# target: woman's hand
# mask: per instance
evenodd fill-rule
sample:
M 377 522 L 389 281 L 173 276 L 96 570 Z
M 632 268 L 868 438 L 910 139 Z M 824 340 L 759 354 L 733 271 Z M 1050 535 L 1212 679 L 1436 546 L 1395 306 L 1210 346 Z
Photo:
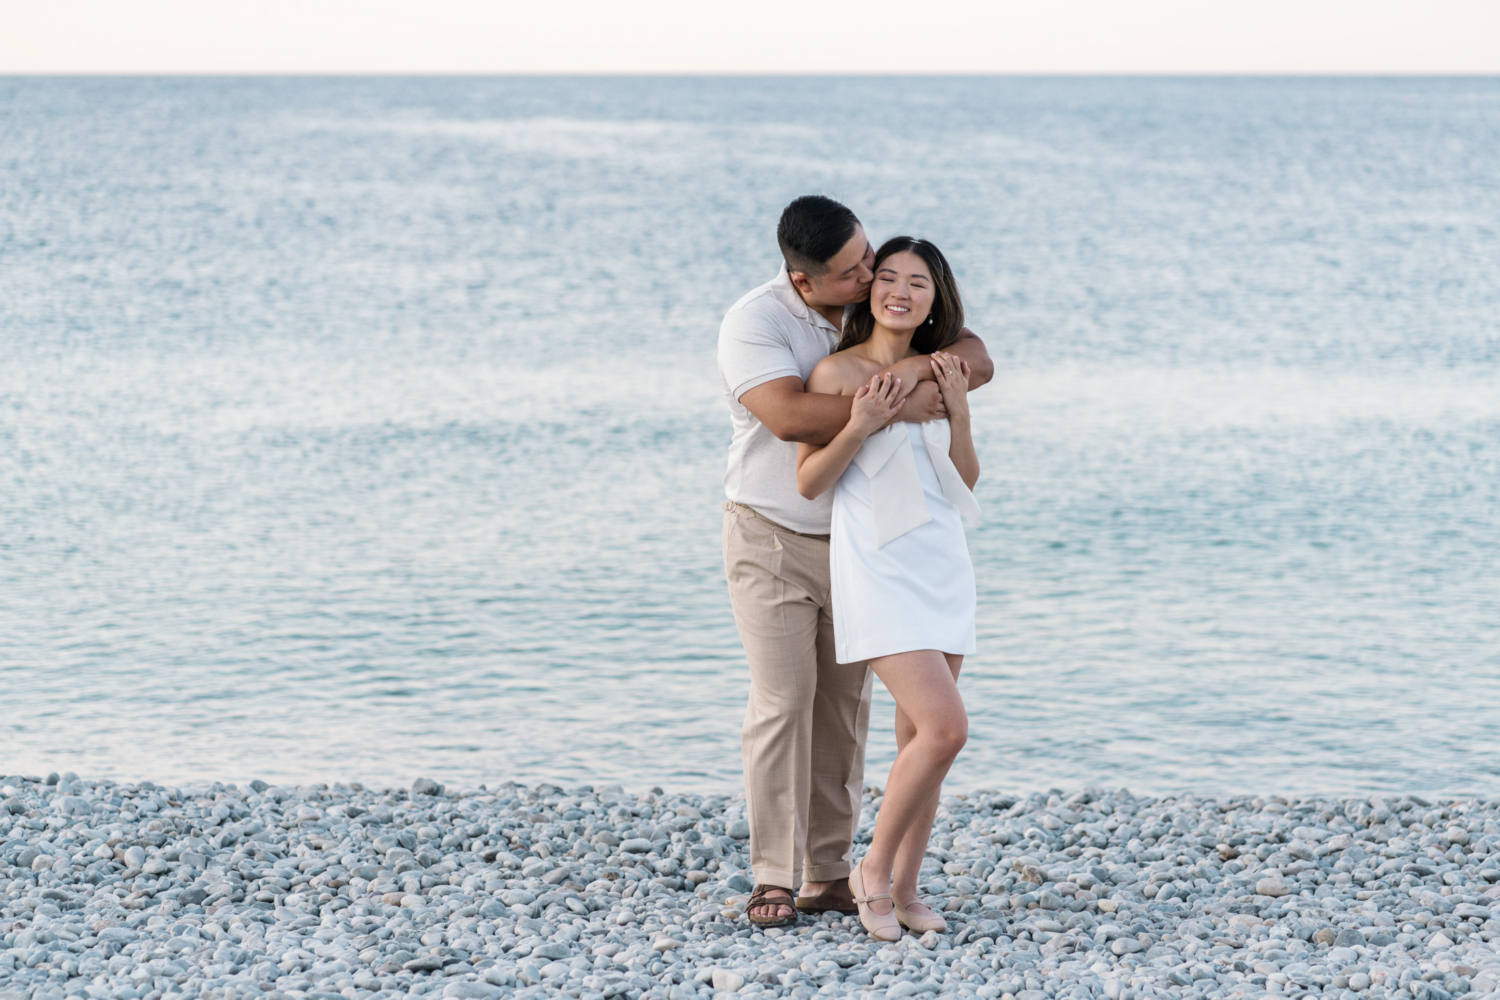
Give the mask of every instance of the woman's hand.
M 877 376 L 857 390 L 853 397 L 849 426 L 864 438 L 885 426 L 899 411 L 905 400 L 899 393 L 901 381 L 888 372 Z
M 967 399 L 970 369 L 967 363 L 955 355 L 943 352 L 937 352 L 929 357 L 943 402 L 948 411 L 950 421 L 968 422 L 969 414 Z
M 951 431 L 949 455 L 966 486 L 972 491 L 979 476 L 979 464 L 973 444 L 967 398 L 970 370 L 968 364 L 962 359 L 946 352 L 935 352 L 930 358 L 936 381 L 948 412 Z
M 887 372 L 871 379 L 869 383 L 860 386 L 853 394 L 850 419 L 843 429 L 826 445 L 798 444 L 797 479 L 799 494 L 812 500 L 834 486 L 864 442 L 874 432 L 887 425 L 900 410 L 905 399 L 900 393 L 901 380 Z

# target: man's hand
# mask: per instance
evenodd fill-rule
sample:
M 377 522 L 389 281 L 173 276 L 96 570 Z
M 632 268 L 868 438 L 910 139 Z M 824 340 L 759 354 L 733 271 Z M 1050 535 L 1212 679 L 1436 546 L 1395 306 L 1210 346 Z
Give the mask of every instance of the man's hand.
M 940 390 L 934 381 L 929 379 L 919 382 L 907 397 L 904 405 L 897 415 L 897 419 L 908 422 L 923 422 L 946 419 L 949 415 Z

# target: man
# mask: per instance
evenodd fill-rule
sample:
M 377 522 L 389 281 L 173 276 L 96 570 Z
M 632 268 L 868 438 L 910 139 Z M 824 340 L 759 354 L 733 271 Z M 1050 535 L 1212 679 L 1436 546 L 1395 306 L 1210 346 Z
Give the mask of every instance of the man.
M 734 427 L 725 482 L 724 555 L 732 605 L 749 663 L 751 686 L 742 737 L 752 867 L 757 885 L 746 914 L 758 926 L 794 923 L 798 909 L 857 913 L 847 882 L 862 796 L 864 746 L 870 702 L 870 672 L 864 664 L 840 665 L 834 659 L 829 563 L 831 491 L 810 502 L 796 488 L 796 442 L 827 443 L 848 421 L 852 398 L 806 392 L 805 379 L 838 344 L 845 307 L 868 298 L 875 252 L 852 211 L 827 197 L 806 195 L 784 210 L 777 231 L 784 264 L 776 278 L 745 295 L 729 310 L 719 332 L 718 363 Z M 924 356 L 905 360 L 889 369 L 903 382 L 902 419 L 918 422 L 946 417 Z M 990 380 L 994 369 L 982 342 L 968 330 L 949 350 L 970 363 L 972 389 Z

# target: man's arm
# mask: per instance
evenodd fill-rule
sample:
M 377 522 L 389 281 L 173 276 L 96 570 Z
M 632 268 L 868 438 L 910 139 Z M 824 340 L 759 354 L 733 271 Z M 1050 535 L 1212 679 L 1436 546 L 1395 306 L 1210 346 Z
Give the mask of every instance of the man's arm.
M 851 397 L 806 391 L 803 380 L 795 376 L 787 376 L 766 382 L 743 393 L 738 399 L 773 435 L 784 441 L 822 445 L 830 442 L 848 422 L 852 403 Z
M 819 445 L 830 443 L 848 422 L 852 401 L 852 397 L 807 391 L 801 379 L 791 376 L 772 380 L 743 393 L 738 400 L 780 440 Z M 903 382 L 897 398 L 910 397 L 894 419 L 912 422 L 922 422 L 945 418 L 947 414 L 939 392 L 931 378 L 930 364 L 924 354 L 918 359 L 928 366 L 928 385 Z
M 970 371 L 969 390 L 973 391 L 989 382 L 993 378 L 994 367 L 982 340 L 969 329 L 964 328 L 955 342 L 946 349 L 948 353 L 952 353 L 968 363 Z M 917 381 L 932 380 L 934 376 L 927 355 L 919 355 L 899 362 L 887 369 L 903 380 L 903 385 L 910 385 L 915 389 Z

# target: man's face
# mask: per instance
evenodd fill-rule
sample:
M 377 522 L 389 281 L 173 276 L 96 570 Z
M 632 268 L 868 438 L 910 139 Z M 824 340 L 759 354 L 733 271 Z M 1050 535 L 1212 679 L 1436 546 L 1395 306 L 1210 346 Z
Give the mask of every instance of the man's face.
M 873 276 L 874 252 L 861 225 L 857 224 L 847 244 L 828 262 L 828 268 L 821 276 L 813 277 L 800 272 L 792 272 L 791 279 L 810 306 L 846 306 L 868 299 Z

